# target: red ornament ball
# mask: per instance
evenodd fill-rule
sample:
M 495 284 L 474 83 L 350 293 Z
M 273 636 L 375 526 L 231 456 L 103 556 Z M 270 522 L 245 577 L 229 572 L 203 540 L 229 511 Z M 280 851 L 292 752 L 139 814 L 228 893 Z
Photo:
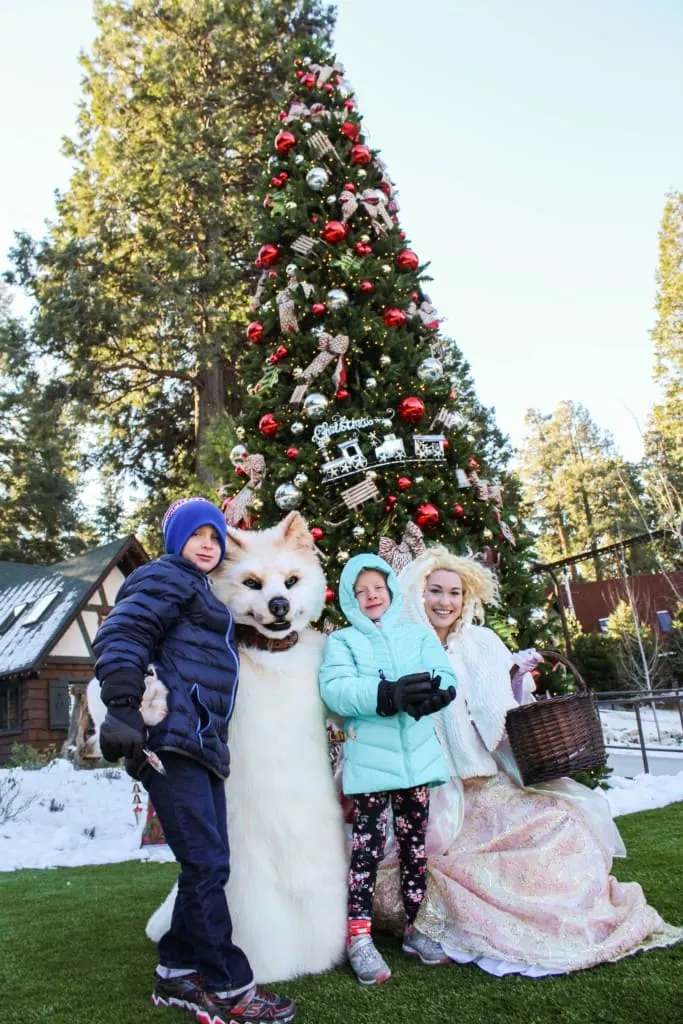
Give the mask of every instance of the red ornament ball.
M 354 143 L 358 141 L 360 132 L 360 128 L 358 124 L 348 120 L 341 123 L 340 130 L 343 135 Z
M 450 443 L 449 441 L 446 437 L 442 442 L 442 447 L 444 451 L 448 450 Z
M 299 453 L 299 449 L 295 446 L 290 446 L 286 451 L 286 455 L 288 459 L 293 460 L 297 457 Z
M 243 466 L 238 464 L 234 467 L 236 475 L 242 477 L 247 475 L 247 472 Z
M 278 116 L 280 121 L 284 121 L 288 118 L 288 113 L 285 111 L 280 111 Z
M 316 77 L 314 73 L 309 72 L 304 74 L 301 78 L 301 83 L 305 88 L 312 89 L 316 86 Z
M 373 291 L 374 287 L 373 283 L 368 280 L 363 280 L 359 286 L 359 290 L 364 294 L 369 294 Z
M 350 159 L 353 164 L 362 166 L 371 162 L 372 158 L 372 154 L 369 148 L 363 144 L 356 144 L 352 146 L 350 153 Z
M 260 249 L 256 261 L 257 267 L 269 267 L 278 263 L 281 257 L 281 252 L 278 246 L 271 244 L 264 244 Z
M 391 197 L 391 185 L 388 181 L 384 180 L 379 184 L 381 189 L 387 197 Z
M 434 528 L 438 525 L 440 518 L 439 510 L 431 503 L 423 503 L 417 506 L 414 520 L 419 527 L 424 530 Z
M 406 312 L 396 307 L 388 307 L 383 314 L 383 321 L 386 326 L 398 328 L 404 326 L 406 319 Z
M 326 311 L 326 307 L 324 303 L 316 302 L 311 307 L 312 311 L 315 316 L 320 316 L 324 315 Z
M 323 91 L 324 91 L 329 94 L 333 93 L 335 89 L 335 86 L 330 82 L 328 82 L 323 85 Z
M 274 365 L 281 361 L 283 359 L 289 354 L 289 350 L 285 346 L 279 345 L 276 349 L 269 357 L 269 362 Z
M 351 111 L 355 109 L 355 103 L 351 100 L 346 100 L 344 103 L 344 108 Z
M 398 253 L 396 261 L 397 265 L 400 270 L 414 271 L 419 266 L 419 260 L 416 253 L 409 249 L 405 249 Z
M 266 413 L 259 421 L 258 428 L 262 435 L 267 438 L 273 438 L 282 425 L 273 413 Z
M 326 603 L 330 603 L 330 602 L 334 601 L 336 595 L 334 589 L 327 587 L 325 591 L 325 599 Z
M 368 255 L 372 253 L 372 247 L 368 243 L 359 241 L 355 243 L 354 247 L 355 251 L 358 255 L 363 256 Z
M 398 413 L 402 420 L 409 423 L 416 423 L 422 418 L 425 412 L 425 406 L 423 401 L 417 396 L 408 396 L 401 401 L 398 407 Z
M 456 503 L 453 508 L 453 513 L 457 518 L 461 518 L 465 515 L 465 511 L 462 505 Z
M 319 526 L 315 526 L 310 529 L 310 533 L 313 539 L 316 543 L 323 539 L 325 534 L 323 529 Z
M 246 331 L 247 339 L 253 344 L 258 344 L 262 339 L 264 331 L 264 324 L 258 321 L 254 321 L 249 324 Z
M 386 500 L 387 500 L 387 505 L 391 507 L 395 506 L 397 504 L 398 498 L 394 495 L 389 495 Z
M 354 193 L 355 193 L 356 189 L 356 185 L 350 182 L 346 182 L 343 187 L 343 191 L 348 191 Z
M 342 241 L 346 237 L 347 231 L 346 225 L 339 221 L 332 220 L 326 223 L 322 230 L 322 236 L 325 241 L 331 244 L 336 244 Z
M 412 485 L 412 481 L 410 477 L 400 476 L 397 481 L 397 486 L 401 491 L 408 490 Z
M 274 142 L 274 147 L 277 152 L 281 154 L 287 154 L 296 144 L 297 140 L 295 134 L 287 130 L 281 130 L 276 136 Z
M 349 391 L 345 388 L 338 388 L 335 394 L 335 398 L 339 401 L 343 401 L 348 399 L 350 395 Z
M 470 469 L 477 470 L 479 469 L 479 463 L 475 457 L 470 457 L 467 464 Z

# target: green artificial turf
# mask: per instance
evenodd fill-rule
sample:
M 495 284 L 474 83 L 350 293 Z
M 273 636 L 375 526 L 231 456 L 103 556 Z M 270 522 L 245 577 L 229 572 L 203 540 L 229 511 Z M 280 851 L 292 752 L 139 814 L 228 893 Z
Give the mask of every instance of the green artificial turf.
M 109 866 L 0 874 L 0 1020 L 5 1024 L 136 1024 L 191 1021 L 193 1017 L 183 1011 L 153 1008 L 149 1000 L 156 951 L 143 934 L 146 919 L 172 886 L 176 866 L 131 862 Z M 683 946 L 647 953 L 565 976 L 534 980 L 512 976 L 496 980 L 474 966 L 427 968 L 403 956 L 396 940 L 380 938 L 378 943 L 394 971 L 391 981 L 379 988 L 362 988 L 346 968 L 275 987 L 298 1000 L 298 1024 L 497 1024 L 634 1024 L 682 1024 Z M 671 924 L 683 925 L 683 897 L 680 883 L 683 876 L 683 803 L 618 819 L 629 853 L 628 860 L 615 862 L 615 874 L 622 880 L 639 880 L 652 903 Z

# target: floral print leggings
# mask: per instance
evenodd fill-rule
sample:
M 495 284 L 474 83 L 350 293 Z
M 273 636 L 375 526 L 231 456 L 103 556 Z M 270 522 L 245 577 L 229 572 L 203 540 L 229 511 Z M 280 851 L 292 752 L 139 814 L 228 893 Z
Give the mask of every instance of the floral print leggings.
M 425 843 L 429 809 L 429 786 L 420 786 L 408 789 L 353 795 L 353 839 L 348 881 L 349 892 L 348 915 L 350 920 L 371 918 L 374 892 L 377 872 L 384 853 L 388 806 L 391 801 L 394 832 L 398 848 L 401 886 L 407 926 L 413 923 L 425 894 L 427 861 Z

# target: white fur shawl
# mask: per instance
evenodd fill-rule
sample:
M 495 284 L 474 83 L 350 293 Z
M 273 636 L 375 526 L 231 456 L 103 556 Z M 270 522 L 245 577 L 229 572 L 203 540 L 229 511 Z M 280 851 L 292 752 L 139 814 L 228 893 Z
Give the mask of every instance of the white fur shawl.
M 510 669 L 513 664 L 512 655 L 494 632 L 483 626 L 465 624 L 456 632 L 451 634 L 446 650 L 457 677 L 456 699 L 443 711 L 434 716 L 436 732 L 448 761 L 451 774 L 464 778 L 495 775 L 498 769 L 492 754 L 504 736 L 506 711 L 516 706 L 510 682 Z M 429 626 L 423 602 L 425 580 L 432 568 L 428 560 L 418 559 L 422 566 L 413 563 L 399 576 L 404 596 L 403 615 L 406 620 Z

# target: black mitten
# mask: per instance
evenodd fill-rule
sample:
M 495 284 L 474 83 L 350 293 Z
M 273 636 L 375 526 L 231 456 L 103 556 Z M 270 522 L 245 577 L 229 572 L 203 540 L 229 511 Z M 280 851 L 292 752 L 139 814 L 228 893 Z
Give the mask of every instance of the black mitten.
M 377 702 L 377 714 L 384 717 L 392 716 L 401 711 L 406 711 L 409 707 L 426 699 L 432 691 L 431 676 L 426 672 L 403 676 L 394 682 L 386 679 L 382 676 L 378 687 Z
M 422 717 L 439 711 L 450 704 L 456 694 L 456 689 L 451 685 L 446 690 L 437 689 L 430 694 L 425 699 L 410 706 L 406 709 L 408 714 L 416 720 L 418 720 Z
M 99 740 L 103 758 L 113 763 L 123 757 L 137 761 L 141 758 L 143 747 L 146 741 L 146 728 L 139 707 L 133 706 L 130 699 L 125 698 L 126 703 L 117 704 L 116 699 L 110 701 L 105 718 L 100 729 Z

